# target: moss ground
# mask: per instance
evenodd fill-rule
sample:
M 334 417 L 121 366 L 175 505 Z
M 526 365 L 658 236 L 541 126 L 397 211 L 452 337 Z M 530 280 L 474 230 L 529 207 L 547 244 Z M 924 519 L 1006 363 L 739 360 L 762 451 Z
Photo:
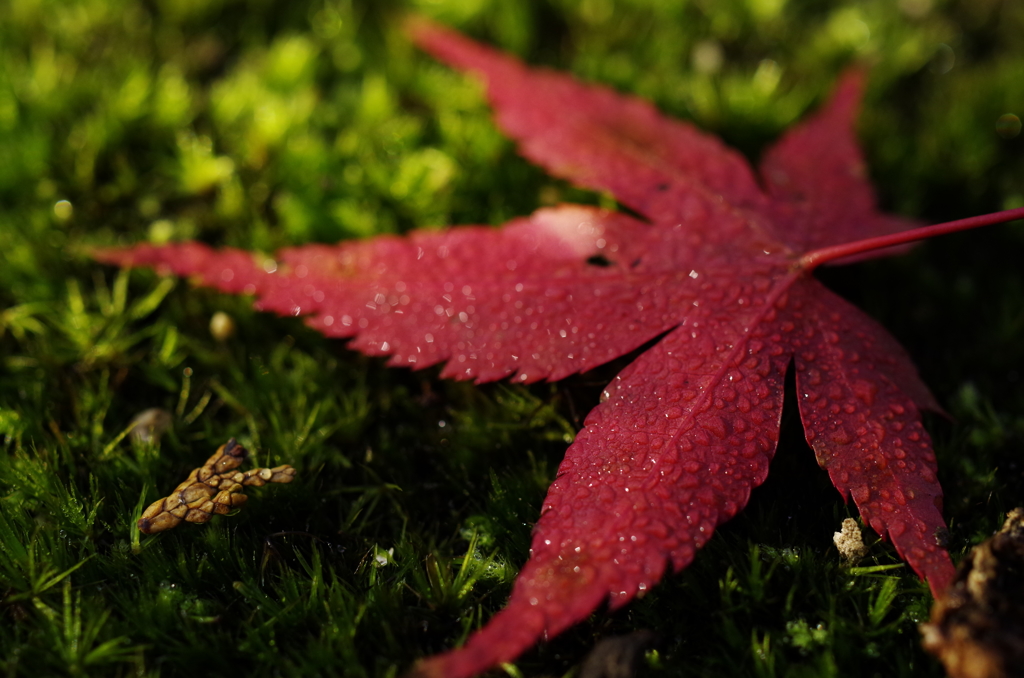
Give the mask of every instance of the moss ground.
M 551 179 L 524 161 L 494 128 L 477 86 L 412 49 L 399 30 L 402 15 L 420 11 L 525 57 L 653 100 L 664 110 L 719 134 L 751 157 L 824 96 L 844 65 L 857 61 L 873 67 L 860 131 L 883 203 L 893 211 L 935 222 L 1024 204 L 1024 111 L 1024 4 L 995 0 L 722 0 L 292 0 L 6 0 L 0 3 L 0 670 L 8 676 L 205 674 L 395 676 L 419 657 L 453 646 L 500 607 L 528 550 L 530 526 L 568 441 L 611 373 L 608 368 L 552 385 L 479 387 L 387 367 L 307 330 L 298 320 L 261 316 L 246 303 L 143 272 L 120 273 L 89 261 L 85 246 L 192 238 L 262 250 L 447 224 L 497 223 L 555 201 L 607 201 Z M 830 536 L 853 510 L 827 485 L 790 415 L 772 475 L 740 517 L 722 529 L 690 569 L 614 615 L 601 613 L 521 658 L 510 675 L 571 675 L 600 637 L 653 628 L 660 638 L 639 669 L 642 676 L 939 675 L 942 669 L 919 649 L 915 624 L 928 616 L 929 592 L 881 542 L 858 571 L 841 567 Z M 1011 224 L 927 243 L 908 256 L 824 273 L 826 280 L 889 327 L 906 345 L 951 418 L 932 417 L 955 559 L 994 530 L 1008 508 L 1024 503 L 1024 230 Z M 141 539 L 134 525 L 140 511 L 233 435 L 264 464 L 290 463 L 300 470 L 295 484 L 259 489 L 239 514 Z M 136 413 L 155 406 L 171 412 L 174 422 L 158 442 L 135 443 L 122 435 Z M 232 317 L 237 332 L 219 341 L 207 329 L 216 311 Z

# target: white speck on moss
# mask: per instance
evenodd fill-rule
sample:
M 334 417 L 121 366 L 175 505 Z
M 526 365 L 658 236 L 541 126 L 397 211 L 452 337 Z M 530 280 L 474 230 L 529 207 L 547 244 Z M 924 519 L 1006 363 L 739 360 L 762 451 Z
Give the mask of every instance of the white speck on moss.
M 868 550 L 864 543 L 861 531 L 855 519 L 848 518 L 843 521 L 840 532 L 834 533 L 833 540 L 844 562 L 850 565 L 854 565 L 866 555 Z

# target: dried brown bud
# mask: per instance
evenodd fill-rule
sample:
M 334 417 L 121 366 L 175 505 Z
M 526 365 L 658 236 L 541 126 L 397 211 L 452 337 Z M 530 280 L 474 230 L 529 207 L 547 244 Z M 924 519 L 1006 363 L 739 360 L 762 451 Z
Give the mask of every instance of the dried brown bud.
M 245 503 L 248 497 L 242 493 L 243 486 L 261 486 L 267 483 L 291 483 L 295 474 L 295 469 L 287 465 L 271 468 L 260 468 L 243 472 L 236 470 L 244 461 L 247 451 L 233 438 L 218 449 L 202 467 L 193 470 L 189 475 L 170 495 L 151 504 L 143 513 L 137 524 L 142 533 L 151 534 L 174 528 L 182 522 L 205 523 L 215 514 L 223 515 Z

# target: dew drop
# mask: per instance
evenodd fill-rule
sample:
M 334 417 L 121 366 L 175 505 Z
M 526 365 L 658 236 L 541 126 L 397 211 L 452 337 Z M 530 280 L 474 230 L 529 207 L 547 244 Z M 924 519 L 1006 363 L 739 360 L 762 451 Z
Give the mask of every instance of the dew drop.
M 871 382 L 864 380 L 857 380 L 851 385 L 855 396 L 863 402 L 869 407 L 873 405 L 878 390 L 878 386 Z
M 853 440 L 853 436 L 842 426 L 836 426 L 831 432 L 831 438 L 833 442 L 842 445 L 850 444 Z

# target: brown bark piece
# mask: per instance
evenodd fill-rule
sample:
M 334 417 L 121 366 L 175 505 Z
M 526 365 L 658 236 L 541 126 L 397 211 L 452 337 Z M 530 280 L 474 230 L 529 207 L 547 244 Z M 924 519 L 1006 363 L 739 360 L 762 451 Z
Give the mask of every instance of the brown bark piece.
M 951 678 L 998 678 L 1024 675 L 1024 509 L 1018 508 L 1010 512 L 1001 531 L 976 547 L 960 566 L 954 584 L 934 603 L 930 622 L 921 626 L 924 648 L 939 657 Z
M 242 472 L 237 470 L 244 460 L 248 451 L 232 437 L 210 457 L 202 467 L 193 470 L 185 481 L 178 485 L 170 495 L 151 504 L 143 513 L 137 524 L 142 533 L 152 534 L 176 527 L 182 522 L 205 523 L 216 514 L 223 515 L 245 503 L 248 497 L 242 492 L 244 486 L 262 486 L 268 483 L 291 483 L 295 474 L 295 469 L 287 465 L 270 468 L 260 468 Z

